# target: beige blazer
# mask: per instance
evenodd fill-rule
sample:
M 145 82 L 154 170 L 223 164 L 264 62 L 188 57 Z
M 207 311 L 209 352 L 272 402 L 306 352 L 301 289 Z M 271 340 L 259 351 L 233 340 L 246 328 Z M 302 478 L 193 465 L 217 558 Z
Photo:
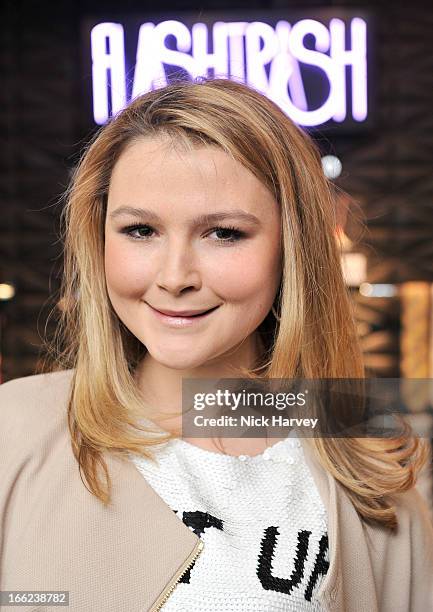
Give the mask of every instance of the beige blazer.
M 69 610 L 76 612 L 141 612 L 158 610 L 170 595 L 180 578 L 200 553 L 204 543 L 182 521 L 149 485 L 132 462 L 107 455 L 107 462 L 113 482 L 113 505 L 107 509 L 84 487 L 72 452 L 66 418 L 66 405 L 73 369 L 61 372 L 31 376 L 10 381 L 0 386 L 0 590 L 56 590 L 69 591 Z M 333 612 L 426 612 L 433 609 L 433 529 L 425 503 L 417 489 L 401 495 L 397 509 L 400 530 L 394 536 L 382 528 L 367 526 L 360 518 L 340 485 L 321 468 L 307 445 L 303 444 L 307 461 L 328 514 L 330 567 L 317 595 L 326 611 Z M 60 608 L 33 604 L 20 607 L 23 611 L 52 611 Z M 4 606 L 2 610 L 17 610 L 15 606 Z

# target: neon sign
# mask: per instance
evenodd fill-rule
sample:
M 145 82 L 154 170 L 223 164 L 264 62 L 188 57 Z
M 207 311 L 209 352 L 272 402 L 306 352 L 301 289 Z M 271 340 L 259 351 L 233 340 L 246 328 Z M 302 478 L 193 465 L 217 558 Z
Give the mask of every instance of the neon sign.
M 332 122 L 339 124 L 349 121 L 353 124 L 365 122 L 369 113 L 367 69 L 367 20 L 360 17 L 345 19 L 333 17 L 326 24 L 310 17 L 291 22 L 281 19 L 271 24 L 264 21 L 239 21 L 189 22 L 173 19 L 164 20 L 157 23 L 150 21 L 139 24 L 134 53 L 125 44 L 128 32 L 121 23 L 105 21 L 94 25 L 90 30 L 93 118 L 97 124 L 102 124 L 138 95 L 167 84 L 174 67 L 191 78 L 209 75 L 234 78 L 249 84 L 276 102 L 289 117 L 302 126 L 313 127 Z

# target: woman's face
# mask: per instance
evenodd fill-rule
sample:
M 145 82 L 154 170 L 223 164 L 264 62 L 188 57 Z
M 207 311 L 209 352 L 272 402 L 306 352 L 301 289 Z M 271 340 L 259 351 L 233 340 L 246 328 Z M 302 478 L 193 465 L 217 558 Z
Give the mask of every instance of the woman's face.
M 129 146 L 121 155 L 115 165 L 110 183 L 105 228 L 105 269 L 108 292 L 112 305 L 120 320 L 146 347 L 150 357 L 167 367 L 177 369 L 192 369 L 222 358 L 243 341 L 251 339 L 252 335 L 271 309 L 281 277 L 280 216 L 277 204 L 271 194 L 252 173 L 217 147 L 204 146 L 180 153 L 169 142 L 156 139 L 142 139 Z M 210 313 L 197 317 L 165 316 L 156 312 L 163 310 L 178 313 L 189 311 L 206 311 L 213 309 Z

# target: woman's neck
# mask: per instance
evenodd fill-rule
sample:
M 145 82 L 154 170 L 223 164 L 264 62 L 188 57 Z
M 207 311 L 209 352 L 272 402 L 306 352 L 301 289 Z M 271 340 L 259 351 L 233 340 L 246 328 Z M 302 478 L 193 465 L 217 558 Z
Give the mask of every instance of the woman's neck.
M 231 349 L 230 354 L 221 356 L 198 367 L 183 369 L 174 369 L 160 363 L 147 353 L 136 368 L 135 376 L 139 390 L 143 398 L 143 416 L 153 421 L 167 431 L 175 430 L 180 426 L 182 407 L 182 379 L 194 378 L 218 379 L 225 378 L 239 378 L 238 367 L 253 368 L 257 366 L 258 360 L 263 351 L 263 347 L 259 334 L 253 334 L 236 349 Z M 173 416 L 169 417 L 170 412 Z

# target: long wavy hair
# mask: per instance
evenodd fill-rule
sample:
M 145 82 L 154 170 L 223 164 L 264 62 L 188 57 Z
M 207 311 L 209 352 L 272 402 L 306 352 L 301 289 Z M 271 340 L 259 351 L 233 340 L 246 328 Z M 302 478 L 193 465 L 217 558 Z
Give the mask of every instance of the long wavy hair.
M 342 274 L 339 245 L 336 239 L 335 189 L 323 173 L 319 151 L 310 136 L 293 123 L 276 104 L 250 87 L 230 79 L 204 79 L 174 82 L 138 97 L 99 130 L 85 148 L 66 193 L 66 201 L 61 217 L 64 248 L 64 269 L 55 334 L 45 345 L 45 356 L 38 368 L 42 371 L 74 369 L 68 408 L 68 420 L 73 451 L 85 486 L 106 505 L 111 502 L 111 481 L 103 454 L 108 451 L 124 457 L 132 452 L 154 460 L 152 446 L 174 437 L 171 433 L 156 439 L 142 422 L 143 402 L 133 373 L 147 349 L 122 323 L 114 311 L 107 293 L 104 265 L 104 229 L 108 188 L 113 167 L 126 147 L 139 139 L 166 136 L 190 146 L 217 146 L 249 169 L 271 192 L 280 208 L 282 229 L 283 274 L 273 308 L 259 327 L 266 349 L 259 367 L 241 373 L 251 378 L 365 379 L 366 375 L 356 330 L 351 301 Z M 411 488 L 428 456 L 427 446 L 407 426 L 398 436 L 390 438 L 310 438 L 320 464 L 344 487 L 361 518 L 394 529 L 397 524 L 393 495 Z

